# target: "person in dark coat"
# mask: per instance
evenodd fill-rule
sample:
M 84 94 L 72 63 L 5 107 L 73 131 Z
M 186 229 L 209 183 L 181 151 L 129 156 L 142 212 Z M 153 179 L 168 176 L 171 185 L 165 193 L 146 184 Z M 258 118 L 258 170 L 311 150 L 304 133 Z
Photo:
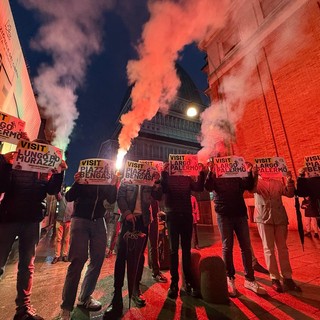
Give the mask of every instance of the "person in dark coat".
M 142 249 L 143 253 L 147 244 L 148 234 L 148 229 L 151 219 L 150 205 L 152 200 L 155 199 L 160 200 L 162 196 L 162 190 L 159 181 L 155 181 L 153 186 L 129 184 L 121 182 L 118 192 L 117 201 L 121 214 L 120 218 L 121 224 L 121 230 L 118 239 L 117 256 L 114 269 L 114 293 L 112 301 L 104 313 L 103 319 L 110 320 L 117 319 L 122 315 L 123 309 L 122 289 L 124 282 L 125 270 L 127 255 L 127 245 L 124 236 L 128 231 L 140 231 L 146 235 Z M 137 264 L 138 266 L 134 284 L 132 298 L 135 304 L 139 307 L 143 307 L 146 305 L 146 301 L 140 290 L 140 282 L 142 277 L 145 258 L 142 253 L 140 259 Z
M 64 196 L 68 202 L 74 201 L 74 209 L 71 220 L 70 245 L 68 259 L 71 263 L 68 269 L 63 289 L 60 319 L 69 320 L 71 312 L 73 309 L 76 297 L 78 286 L 83 268 L 88 258 L 88 253 L 90 256 L 90 262 L 87 268 L 82 284 L 78 300 L 77 306 L 90 311 L 97 311 L 101 309 L 101 303 L 90 296 L 95 289 L 104 259 L 107 241 L 106 234 L 106 227 L 104 218 L 105 210 L 103 203 L 106 199 L 111 204 L 116 201 L 117 188 L 114 181 L 114 185 L 95 185 L 79 184 L 81 173 L 77 172 L 74 177 L 75 181 L 70 189 Z
M 298 196 L 306 198 L 302 202 L 301 208 L 305 210 L 305 217 L 309 219 L 313 219 L 314 235 L 315 238 L 319 238 L 318 230 L 320 227 L 320 177 L 318 176 L 312 177 L 308 177 L 306 168 L 301 168 L 299 171 L 299 176 L 297 180 L 297 189 L 296 191 Z M 308 225 L 306 225 L 307 230 L 305 236 L 311 236 L 311 231 L 308 227 Z
M 205 176 L 203 171 L 200 171 L 199 176 L 195 178 L 188 176 L 182 176 L 169 175 L 167 169 L 169 164 L 167 164 L 162 172 L 161 181 L 164 196 L 163 200 L 164 206 L 163 210 L 166 214 L 166 220 L 168 231 L 170 246 L 170 265 L 171 283 L 168 293 L 168 297 L 172 299 L 176 299 L 179 292 L 178 281 L 179 283 L 179 271 L 178 273 L 179 258 L 178 254 L 179 248 L 179 242 L 181 242 L 183 271 L 185 283 L 184 291 L 188 294 L 192 294 L 193 296 L 197 296 L 200 294 L 194 288 L 196 287 L 192 276 L 191 263 L 191 246 L 193 226 L 193 220 L 191 198 L 191 191 L 200 192 L 204 190 L 204 184 Z
M 235 282 L 235 270 L 233 260 L 233 255 L 234 233 L 236 234 L 241 249 L 242 257 L 242 261 L 244 268 L 245 281 L 244 286 L 248 289 L 260 294 L 264 294 L 267 292 L 255 281 L 254 270 L 252 264 L 252 257 L 250 237 L 249 233 L 247 209 L 245 203 L 243 195 L 245 190 L 252 190 L 255 185 L 255 181 L 251 171 L 253 167 L 248 167 L 248 178 L 233 177 L 229 178 L 217 178 L 214 169 L 213 162 L 209 163 L 209 172 L 205 184 L 205 189 L 210 192 L 214 192 L 214 200 L 218 226 L 221 235 L 223 259 L 226 265 L 229 295 L 234 298 L 237 294 Z
M 162 274 L 160 270 L 159 253 L 159 229 L 158 212 L 160 211 L 159 206 L 159 201 L 154 199 L 152 199 L 151 206 L 151 210 L 152 220 L 150 224 L 149 231 L 149 252 L 152 271 L 152 279 L 157 282 L 164 283 L 168 281 L 166 277 Z
M 43 202 L 47 194 L 54 195 L 60 191 L 63 179 L 63 173 L 53 174 L 48 174 L 33 172 L 16 170 L 12 169 L 12 165 L 15 152 L 11 152 L 4 155 L 0 155 L 0 193 L 4 193 L 0 206 L 0 275 L 4 274 L 5 265 L 14 242 L 17 236 L 19 239 L 19 257 L 17 281 L 16 313 L 13 320 L 39 320 L 43 319 L 41 316 L 37 315 L 31 304 L 30 297 L 32 292 L 32 288 L 34 269 L 35 251 L 40 238 L 40 223 L 43 219 Z M 61 165 L 62 170 L 67 169 L 64 160 Z

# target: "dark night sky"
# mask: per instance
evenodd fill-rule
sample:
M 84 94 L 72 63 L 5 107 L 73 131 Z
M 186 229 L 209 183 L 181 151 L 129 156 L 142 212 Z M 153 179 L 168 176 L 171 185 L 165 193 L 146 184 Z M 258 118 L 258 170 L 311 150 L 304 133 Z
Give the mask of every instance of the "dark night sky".
M 128 60 L 136 58 L 134 47 L 140 37 L 142 25 L 148 20 L 147 8 L 144 0 L 137 1 L 136 12 L 131 13 L 135 19 L 123 19 L 117 7 L 105 14 L 103 51 L 98 55 L 93 56 L 87 70 L 85 82 L 83 86 L 77 90 L 78 100 L 76 105 L 80 115 L 73 131 L 68 149 L 68 162 L 69 168 L 66 174 L 66 184 L 72 183 L 74 174 L 77 170 L 80 159 L 96 157 L 102 141 L 109 139 L 115 127 L 123 98 L 127 89 L 126 67 Z M 34 51 L 30 47 L 30 41 L 36 34 L 40 24 L 34 12 L 27 10 L 16 1 L 10 1 L 12 11 L 21 45 L 32 80 L 36 76 L 39 65 L 43 62 L 50 61 L 50 56 Z M 199 90 L 204 90 L 207 85 L 205 76 L 201 70 L 204 64 L 204 54 L 197 49 L 196 45 L 190 45 L 183 51 L 180 63 L 193 79 Z

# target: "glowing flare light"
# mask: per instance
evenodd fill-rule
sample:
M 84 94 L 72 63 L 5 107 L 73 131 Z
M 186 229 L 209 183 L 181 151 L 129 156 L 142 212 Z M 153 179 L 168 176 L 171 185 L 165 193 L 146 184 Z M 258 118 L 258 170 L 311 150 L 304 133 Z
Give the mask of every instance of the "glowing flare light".
M 125 149 L 120 148 L 118 151 L 116 163 L 116 169 L 119 170 L 121 169 L 123 161 L 123 159 L 127 152 Z

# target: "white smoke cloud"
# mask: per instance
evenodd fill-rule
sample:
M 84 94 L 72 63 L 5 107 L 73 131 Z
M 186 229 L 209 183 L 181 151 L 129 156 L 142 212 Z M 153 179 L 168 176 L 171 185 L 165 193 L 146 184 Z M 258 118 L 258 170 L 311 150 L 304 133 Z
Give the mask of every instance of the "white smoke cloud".
M 83 84 L 86 72 L 91 56 L 101 52 L 103 17 L 104 12 L 112 7 L 115 1 L 111 0 L 97 0 L 93 1 L 87 0 L 49 1 L 36 0 L 20 0 L 26 8 L 34 10 L 39 14 L 42 24 L 36 36 L 31 43 L 32 48 L 39 51 L 47 53 L 52 59 L 52 63 L 46 63 L 42 64 L 38 71 L 38 75 L 34 81 L 35 86 L 38 94 L 38 102 L 44 109 L 46 117 L 50 118 L 53 122 L 54 139 L 53 144 L 65 150 L 69 142 L 69 137 L 72 131 L 78 116 L 78 112 L 76 106 L 77 98 L 76 89 Z

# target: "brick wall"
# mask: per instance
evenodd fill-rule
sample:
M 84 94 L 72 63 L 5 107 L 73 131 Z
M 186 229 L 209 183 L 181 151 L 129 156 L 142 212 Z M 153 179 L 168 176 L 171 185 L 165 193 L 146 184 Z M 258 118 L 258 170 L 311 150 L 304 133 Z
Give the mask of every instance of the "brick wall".
M 301 31 L 293 41 L 281 47 L 273 45 L 280 35 L 279 28 L 286 28 L 286 22 L 266 38 L 264 44 L 257 54 L 259 55 L 257 69 L 253 72 L 251 80 L 257 84 L 258 93 L 254 99 L 246 103 L 242 117 L 237 126 L 236 142 L 233 147 L 235 154 L 244 156 L 246 160 L 251 161 L 256 157 L 271 156 L 278 155 L 284 157 L 290 170 L 296 173 L 303 164 L 305 155 L 320 154 L 320 22 L 320 3 L 314 0 L 309 2 L 299 10 L 289 19 L 301 19 Z M 296 228 L 296 221 L 293 200 L 289 199 L 285 201 L 290 221 L 290 228 Z M 214 100 L 218 99 L 215 90 L 211 94 Z M 215 88 L 216 83 L 212 83 L 210 87 Z M 287 20 L 288 25 L 293 21 Z M 301 42 L 302 33 L 304 37 Z M 237 68 L 236 64 L 233 68 Z

